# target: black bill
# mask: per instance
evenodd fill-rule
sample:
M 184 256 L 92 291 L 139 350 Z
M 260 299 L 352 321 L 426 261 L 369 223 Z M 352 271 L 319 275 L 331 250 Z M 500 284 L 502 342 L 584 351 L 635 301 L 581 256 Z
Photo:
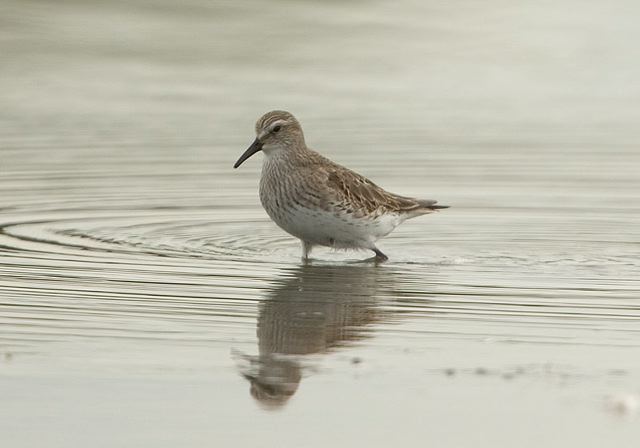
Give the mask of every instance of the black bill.
M 240 165 L 254 154 L 262 150 L 262 144 L 257 137 L 249 147 L 241 156 L 234 165 L 234 168 L 238 168 Z

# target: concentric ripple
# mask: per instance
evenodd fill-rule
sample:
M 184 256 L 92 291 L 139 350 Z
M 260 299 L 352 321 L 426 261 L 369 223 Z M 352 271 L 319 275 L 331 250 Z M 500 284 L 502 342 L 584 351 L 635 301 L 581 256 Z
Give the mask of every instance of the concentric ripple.
M 182 258 L 206 258 L 218 260 L 240 258 L 263 260 L 277 252 L 297 247 L 296 241 L 277 231 L 265 220 L 225 220 L 219 218 L 219 212 L 185 209 L 173 210 L 169 213 L 152 209 L 148 210 L 112 210 L 102 213 L 95 213 L 88 218 L 58 214 L 48 220 L 30 220 L 5 224 L 1 229 L 0 244 L 15 250 L 35 250 L 43 252 L 81 251 L 86 255 L 97 253 L 108 254 L 150 254 L 163 257 Z

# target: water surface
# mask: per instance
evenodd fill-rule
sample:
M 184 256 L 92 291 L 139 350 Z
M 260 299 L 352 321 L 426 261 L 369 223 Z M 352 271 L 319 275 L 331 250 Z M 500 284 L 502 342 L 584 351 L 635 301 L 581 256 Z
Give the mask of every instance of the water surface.
M 0 75 L 0 389 L 0 431 L 10 447 L 47 447 L 104 446 L 374 446 L 431 444 L 437 446 L 634 446 L 640 434 L 634 403 L 640 393 L 640 168 L 638 6 L 633 2 L 486 2 L 287 2 L 62 2 L 4 0 L 0 22 L 0 48 L 5 60 Z M 233 171 L 232 164 L 253 139 L 253 123 L 263 112 L 275 108 L 291 110 L 302 121 L 309 145 L 397 193 L 437 199 L 453 208 L 408 222 L 379 244 L 391 261 L 379 266 L 355 263 L 369 254 L 318 250 L 312 265 L 301 265 L 299 243 L 270 223 L 257 198 L 260 155 Z

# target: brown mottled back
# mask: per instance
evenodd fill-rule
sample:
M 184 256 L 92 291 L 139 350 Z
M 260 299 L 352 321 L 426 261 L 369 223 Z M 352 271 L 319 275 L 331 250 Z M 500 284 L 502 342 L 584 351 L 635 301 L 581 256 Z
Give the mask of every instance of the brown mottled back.
M 356 217 L 368 217 L 373 218 L 385 213 L 397 213 L 408 218 L 432 212 L 441 207 L 435 205 L 437 201 L 433 200 L 421 200 L 399 195 L 386 191 L 367 178 L 353 171 L 330 160 L 316 152 L 307 148 L 303 158 L 295 158 L 301 162 L 297 169 L 315 185 L 325 184 L 325 209 L 335 209 L 352 213 Z

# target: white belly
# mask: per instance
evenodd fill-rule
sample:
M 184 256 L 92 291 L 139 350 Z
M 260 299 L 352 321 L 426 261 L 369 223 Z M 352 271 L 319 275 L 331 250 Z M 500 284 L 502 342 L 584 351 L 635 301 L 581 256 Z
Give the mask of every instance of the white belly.
M 273 221 L 286 232 L 310 244 L 341 248 L 360 248 L 373 249 L 375 241 L 391 232 L 402 220 L 398 214 L 385 214 L 375 217 L 356 217 L 344 210 L 328 210 L 320 205 L 328 201 L 321 201 L 322 189 L 300 175 L 295 166 L 290 166 L 285 161 L 277 159 L 277 154 L 265 155 L 260 183 L 260 198 L 263 206 Z
M 263 204 L 266 210 L 274 222 L 284 230 L 297 238 L 312 244 L 340 248 L 372 248 L 375 241 L 391 232 L 401 222 L 396 215 L 384 215 L 374 219 L 362 218 L 356 218 L 351 214 L 344 213 L 338 214 L 319 209 L 314 209 L 298 206 L 285 209 L 273 210 L 268 204 Z

